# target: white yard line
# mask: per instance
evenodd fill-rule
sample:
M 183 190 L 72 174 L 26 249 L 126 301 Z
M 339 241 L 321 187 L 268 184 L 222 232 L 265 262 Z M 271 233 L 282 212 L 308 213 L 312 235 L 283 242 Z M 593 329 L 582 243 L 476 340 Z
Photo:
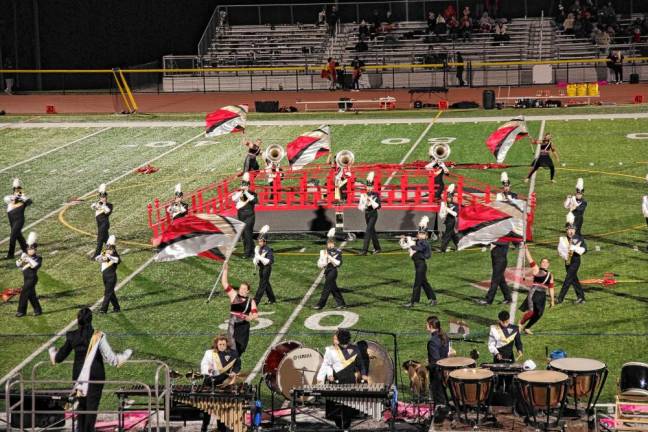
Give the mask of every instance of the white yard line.
M 520 281 L 523 276 L 523 270 L 525 263 L 525 259 L 526 257 L 524 247 L 519 248 L 516 266 L 516 276 L 513 286 L 512 299 L 510 307 L 510 314 L 512 322 L 516 323 L 515 316 L 517 309 L 518 292 L 520 287 Z M 526 234 L 526 220 L 530 198 L 535 189 L 536 176 L 538 172 L 537 170 L 532 176 L 529 182 L 529 188 L 527 196 L 527 203 L 525 207 L 523 228 Z M 542 120 L 539 133 L 538 139 L 542 139 L 544 135 L 545 124 L 545 120 Z M 535 149 L 535 158 L 539 158 L 540 148 L 538 144 Z
M 0 128 L 77 128 L 100 127 L 127 128 L 142 128 L 149 127 L 162 128 L 185 127 L 204 127 L 204 121 L 161 121 L 108 121 L 86 122 L 53 122 L 31 123 L 0 123 Z M 397 124 L 425 124 L 430 122 L 428 117 L 406 118 L 334 119 L 326 120 L 323 115 L 320 119 L 286 120 L 254 120 L 247 122 L 247 126 L 318 126 L 324 123 L 331 125 L 348 125 Z M 559 121 L 584 120 L 635 119 L 643 119 L 648 118 L 648 112 L 640 113 L 588 114 L 559 114 L 526 116 L 526 121 L 541 121 L 554 120 Z M 446 117 L 438 119 L 437 123 L 464 123 L 503 122 L 508 121 L 514 116 L 512 114 L 508 116 Z
M 49 348 L 52 345 L 61 337 L 65 336 L 66 332 L 72 329 L 77 324 L 77 320 L 73 319 L 67 326 L 62 329 L 54 336 L 34 351 L 19 364 L 15 367 L 0 380 L 0 385 L 1 385 L 15 374 L 19 372 L 39 355 Z M 151 257 L 144 263 L 130 274 L 114 288 L 116 293 L 118 291 L 127 284 L 136 276 L 149 266 L 154 261 L 154 257 Z M 101 304 L 103 297 L 95 302 L 91 307 L 92 310 L 97 309 Z
M 0 174 L 16 167 L 27 163 L 52 153 L 89 138 L 99 134 L 112 128 L 110 127 L 105 127 L 105 128 L 80 138 L 44 152 L 22 161 L 16 163 L 7 167 L 0 169 Z
M 262 355 L 252 371 L 248 376 L 245 383 L 251 383 L 261 370 L 265 360 L 271 349 L 283 339 L 288 332 L 292 324 L 311 297 L 321 282 L 321 281 L 324 276 L 324 269 L 322 269 L 315 280 L 298 305 L 293 311 L 276 336 Z M 340 249 L 343 249 L 346 244 L 346 241 L 340 244 Z
M 199 134 L 166 151 L 155 157 L 135 167 L 130 169 L 117 177 L 105 183 L 107 186 L 118 181 L 127 176 L 132 174 L 136 169 L 147 165 L 175 151 L 198 138 L 203 136 L 205 132 L 200 132 Z M 35 226 L 49 218 L 57 214 L 66 207 L 69 206 L 66 204 L 49 213 L 39 219 L 24 227 L 23 232 Z M 96 188 L 79 197 L 79 199 L 85 198 L 96 192 Z M 6 243 L 9 239 L 9 237 L 0 240 L 0 245 Z

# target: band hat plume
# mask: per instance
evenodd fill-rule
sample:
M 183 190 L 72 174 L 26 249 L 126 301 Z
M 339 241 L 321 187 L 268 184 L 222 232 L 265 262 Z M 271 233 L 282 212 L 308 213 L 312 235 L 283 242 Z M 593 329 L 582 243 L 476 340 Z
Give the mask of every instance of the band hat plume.
M 179 183 L 175 185 L 175 196 L 182 197 L 183 195 L 182 188 L 180 183 Z
M 505 172 L 505 171 L 501 173 L 500 179 L 503 186 L 508 186 L 510 185 L 510 181 L 507 172 Z
M 250 184 L 250 176 L 249 172 L 245 172 L 244 174 L 243 172 L 241 186 L 249 186 Z
M 110 235 L 106 243 L 107 246 L 115 246 L 116 244 L 116 239 L 115 235 Z
M 27 244 L 28 246 L 33 248 L 37 247 L 37 243 L 38 237 L 37 233 L 32 231 L 32 232 L 29 233 L 27 240 Z
M 14 178 L 12 184 L 12 186 L 14 190 L 23 188 L 21 182 L 19 178 Z
M 584 181 L 582 178 L 578 178 L 577 180 L 576 187 L 576 193 L 583 193 L 584 191 Z
M 370 171 L 367 175 L 367 180 L 366 178 L 367 186 L 373 186 L 374 184 L 374 179 L 375 175 L 374 171 Z
M 100 197 L 104 197 L 107 196 L 106 185 L 105 183 L 101 183 L 98 188 L 98 192 Z
M 419 233 L 423 233 L 427 232 L 427 228 L 429 223 L 429 217 L 427 216 L 423 216 L 419 222 L 418 227 L 418 231 Z
M 258 235 L 258 240 L 262 240 L 267 242 L 268 238 L 268 233 L 270 228 L 269 225 L 265 225 L 261 227 L 261 228 Z
M 455 185 L 454 183 L 453 183 L 449 185 L 447 189 L 447 196 L 450 197 L 454 195 L 456 186 Z
M 570 228 L 574 228 L 575 217 L 573 213 L 570 211 L 566 216 L 566 223 L 565 227 L 568 229 Z
M 327 233 L 327 236 L 328 240 L 334 240 L 335 238 L 336 229 L 334 228 L 330 228 Z

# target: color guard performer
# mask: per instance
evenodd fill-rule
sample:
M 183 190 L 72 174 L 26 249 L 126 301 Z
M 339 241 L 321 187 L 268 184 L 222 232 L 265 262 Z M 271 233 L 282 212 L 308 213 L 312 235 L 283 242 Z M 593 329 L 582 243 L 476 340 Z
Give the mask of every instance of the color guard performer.
M 554 297 L 554 280 L 553 275 L 548 271 L 550 264 L 548 258 L 543 258 L 539 265 L 534 261 L 526 244 L 525 247 L 525 253 L 533 274 L 533 284 L 530 289 L 526 298 L 519 309 L 525 313 L 521 319 L 519 325 L 520 329 L 527 334 L 532 334 L 531 328 L 543 315 L 546 304 L 546 292 L 549 291 L 550 297 L 550 304 L 552 308 L 555 304 Z
M 525 179 L 525 183 L 528 182 L 532 175 L 541 167 L 548 167 L 550 171 L 550 180 L 555 183 L 554 174 L 555 176 L 555 167 L 551 155 L 554 155 L 559 162 L 559 156 L 553 143 L 551 133 L 546 133 L 542 141 L 534 140 L 533 143 L 540 146 L 540 150 L 539 157 L 535 159 L 532 164 L 532 168 Z
M 114 235 L 111 235 L 108 239 L 105 250 L 94 259 L 101 264 L 101 270 L 104 287 L 104 297 L 98 313 L 107 313 L 109 304 L 113 305 L 113 312 L 118 313 L 121 309 L 115 292 L 115 288 L 117 283 L 117 268 L 120 263 L 120 257 L 116 249 L 116 239 Z
M 502 191 L 497 193 L 496 198 L 497 201 L 510 201 L 514 199 L 517 199 L 518 195 L 517 193 L 511 191 L 510 181 L 507 173 L 502 171 L 501 175 Z
M 342 264 L 342 250 L 337 248 L 335 242 L 335 228 L 331 228 L 327 234 L 327 241 L 326 250 L 321 250 L 317 265 L 320 269 L 324 269 L 325 281 L 323 290 L 319 300 L 313 308 L 317 310 L 325 308 L 329 295 L 332 294 L 336 303 L 336 309 L 346 309 L 346 304 L 337 283 L 338 269 Z
M 367 192 L 361 194 L 358 207 L 359 210 L 364 212 L 366 224 L 366 228 L 364 236 L 363 248 L 359 255 L 367 255 L 370 241 L 372 242 L 374 250 L 372 254 L 376 254 L 380 253 L 381 249 L 375 227 L 378 219 L 378 211 L 381 207 L 381 203 L 380 194 L 374 190 L 374 172 L 372 171 L 367 174 Z
M 12 185 L 12 194 L 4 197 L 4 201 L 7 206 L 7 212 L 10 228 L 10 234 L 9 247 L 6 259 L 15 259 L 15 248 L 17 240 L 23 253 L 27 252 L 27 244 L 22 234 L 22 229 L 24 225 L 24 216 L 25 208 L 32 204 L 32 200 L 24 195 L 21 182 L 18 178 L 14 178 Z
M 246 157 L 244 162 L 243 173 L 246 173 L 250 171 L 258 171 L 260 168 L 256 158 L 261 155 L 262 151 L 261 147 L 262 143 L 261 139 L 258 139 L 254 142 L 250 141 L 246 141 L 245 144 L 247 151 Z
M 479 304 L 486 305 L 490 305 L 494 300 L 498 288 L 500 288 L 504 297 L 503 304 L 510 304 L 512 300 L 510 287 L 508 285 L 506 280 L 505 273 L 507 266 L 507 256 L 510 243 L 507 241 L 498 241 L 491 243 L 490 248 L 492 268 L 491 283 L 485 299 L 479 301 Z
M 584 190 L 584 183 L 582 178 L 578 178 L 576 186 L 576 192 L 574 196 L 570 195 L 567 196 L 564 202 L 564 207 L 574 215 L 574 222 L 576 235 L 581 236 L 581 229 L 583 224 L 584 214 L 588 202 L 583 198 Z
M 102 381 L 106 379 L 104 362 L 116 367 L 120 367 L 132 356 L 132 350 L 128 349 L 117 355 L 110 346 L 104 333 L 93 328 L 92 323 L 92 310 L 84 306 L 77 314 L 78 329 L 67 332 L 65 343 L 59 351 L 53 346 L 49 348 L 49 356 L 53 365 L 65 361 L 72 351 L 75 355 L 72 370 L 72 378 L 75 382 L 73 390 L 77 403 L 75 411 L 98 411 L 104 385 L 103 383 L 91 383 L 87 381 Z M 76 430 L 80 432 L 94 432 L 97 413 L 76 414 L 77 418 Z
M 566 231 L 566 237 L 560 237 L 558 247 L 558 254 L 565 260 L 566 276 L 556 302 L 557 304 L 561 304 L 567 294 L 569 287 L 573 285 L 577 296 L 576 303 L 578 304 L 585 303 L 585 295 L 577 274 L 581 263 L 581 256 L 587 251 L 585 241 L 581 236 L 577 235 L 574 223 L 574 215 L 570 212 L 567 216 Z
M 255 220 L 255 206 L 257 203 L 257 196 L 255 192 L 249 190 L 250 184 L 250 176 L 248 172 L 243 173 L 240 189 L 232 195 L 232 199 L 235 204 L 237 211 L 237 219 L 246 224 L 243 231 L 242 236 L 244 247 L 244 256 L 251 259 L 254 255 L 254 239 L 253 239 Z
M 182 188 L 180 182 L 175 187 L 175 193 L 174 202 L 167 208 L 167 212 L 171 215 L 172 221 L 185 216 L 188 214 L 189 205 L 183 201 L 183 193 Z
M 270 278 L 274 261 L 273 250 L 267 244 L 267 236 L 269 229 L 269 225 L 264 225 L 261 229 L 258 236 L 258 244 L 255 248 L 253 262 L 259 268 L 259 287 L 254 298 L 256 304 L 259 304 L 264 294 L 267 294 L 268 298 L 268 304 L 276 304 L 276 299 L 270 283 Z
M 95 216 L 97 227 L 97 243 L 93 258 L 94 259 L 100 255 L 104 245 L 109 238 L 109 233 L 110 223 L 109 218 L 113 210 L 113 204 L 107 201 L 107 196 L 106 185 L 102 183 L 98 189 L 99 200 L 91 205 L 91 209 L 95 211 Z
M 449 339 L 446 333 L 442 329 L 440 321 L 436 316 L 428 316 L 426 323 L 427 330 L 430 334 L 430 338 L 427 343 L 427 349 L 428 365 L 430 377 L 430 389 L 434 403 L 435 408 L 434 419 L 435 423 L 442 423 L 447 415 L 447 411 L 446 407 L 447 401 L 443 381 L 443 375 L 441 369 L 437 367 L 437 361 L 448 357 L 449 353 Z
M 493 355 L 494 363 L 499 363 L 514 362 L 515 358 L 513 352 L 514 346 L 518 353 L 518 357 L 523 356 L 523 346 L 518 327 L 510 323 L 510 315 L 508 311 L 501 311 L 498 315 L 499 324 L 491 325 L 489 334 L 488 345 L 489 352 Z
M 228 277 L 228 264 L 224 262 L 221 280 L 225 292 L 228 296 L 230 300 L 230 316 L 228 324 L 228 342 L 230 347 L 235 348 L 240 357 L 246 350 L 249 340 L 250 326 L 250 321 L 258 319 L 258 314 L 256 302 L 249 297 L 250 289 L 249 283 L 245 282 L 241 283 L 237 290 L 229 284 Z
M 459 205 L 458 198 L 455 193 L 455 185 L 451 184 L 447 190 L 446 202 L 442 202 L 439 211 L 439 218 L 444 222 L 444 230 L 441 242 L 441 252 L 446 252 L 448 245 L 451 239 L 457 249 L 459 240 L 456 230 L 460 206 Z
M 401 236 L 400 241 L 400 247 L 408 251 L 415 267 L 415 277 L 412 294 L 410 302 L 404 305 L 405 308 L 410 308 L 420 301 L 420 297 L 421 287 L 424 291 L 429 300 L 429 304 L 433 306 L 437 304 L 436 296 L 427 279 L 427 267 L 426 260 L 431 257 L 431 249 L 427 239 L 427 228 L 429 221 L 428 216 L 423 216 L 419 223 L 416 241 L 409 236 Z
M 351 335 L 349 331 L 345 329 L 338 329 L 333 336 L 333 345 L 326 347 L 322 363 L 319 370 L 316 378 L 318 383 L 329 382 L 343 384 L 353 384 L 358 383 L 360 378 L 364 381 L 368 381 L 368 372 L 361 360 L 361 354 L 359 349 L 355 344 L 351 344 Z M 353 408 L 327 400 L 326 403 L 326 418 L 335 421 L 336 426 L 341 429 L 349 429 L 353 418 L 356 412 Z
M 27 307 L 28 301 L 34 310 L 34 315 L 38 316 L 42 314 L 42 308 L 36 292 L 36 287 L 38 280 L 38 271 L 42 264 L 42 257 L 37 254 L 37 234 L 34 232 L 30 232 L 26 243 L 27 247 L 27 251 L 22 253 L 20 258 L 16 262 L 16 266 L 23 272 L 23 284 L 19 299 L 18 309 L 15 317 L 22 317 L 26 315 Z
M 648 224 L 648 195 L 644 195 L 642 199 L 642 212 L 645 219 L 647 226 Z M 646 175 L 646 180 L 648 183 L 648 175 Z M 648 246 L 647 249 L 648 251 Z
M 200 367 L 201 373 L 204 377 L 203 385 L 209 387 L 231 384 L 235 382 L 237 375 L 241 369 L 241 361 L 236 351 L 228 347 L 227 337 L 223 335 L 219 335 L 212 340 L 212 349 L 205 351 Z M 209 427 L 211 416 L 208 412 L 203 412 L 203 419 L 201 432 L 207 432 Z M 217 430 L 220 432 L 227 432 L 228 430 L 224 423 L 217 421 Z

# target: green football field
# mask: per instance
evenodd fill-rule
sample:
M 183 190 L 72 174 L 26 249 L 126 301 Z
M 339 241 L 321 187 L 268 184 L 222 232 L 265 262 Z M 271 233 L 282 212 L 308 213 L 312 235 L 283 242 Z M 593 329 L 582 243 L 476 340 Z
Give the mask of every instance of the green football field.
M 49 120 L 59 124 L 14 128 L 0 125 L 0 190 L 10 195 L 12 178 L 19 176 L 34 204 L 28 208 L 25 235 L 31 230 L 38 231 L 43 262 L 37 288 L 45 313 L 39 317 L 14 318 L 18 298 L 0 306 L 0 378 L 8 374 L 75 318 L 78 307 L 94 304 L 104 293 L 98 264 L 88 259 L 95 246 L 94 212 L 89 207 L 101 182 L 108 182 L 109 199 L 115 206 L 111 221 L 111 234 L 116 234 L 123 261 L 119 268 L 119 281 L 129 280 L 118 292 L 123 313 L 95 316 L 94 326 L 108 333 L 114 349 L 133 348 L 135 359 L 158 359 L 183 372 L 198 368 L 203 353 L 228 316 L 228 299 L 222 294 L 206 305 L 205 301 L 221 264 L 196 258 L 170 263 L 154 263 L 145 205 L 155 198 L 171 198 L 174 185 L 180 181 L 187 192 L 241 170 L 244 152 L 238 135 L 204 139 L 202 126 L 171 126 L 164 117 L 145 118 L 158 123 L 149 127 L 111 123 L 116 117 L 60 117 L 48 118 L 7 118 L 24 126 Z M 588 204 L 583 232 L 589 248 L 579 272 L 581 279 L 599 279 L 608 271 L 617 274 L 618 285 L 586 285 L 587 304 L 575 306 L 573 289 L 563 304 L 547 311 L 530 336 L 524 336 L 525 359 L 533 359 L 541 368 L 546 365 L 545 350 L 564 349 L 570 357 L 594 358 L 606 362 L 611 372 L 601 400 L 612 401 L 621 365 L 628 361 L 648 361 L 648 232 L 641 211 L 641 197 L 648 191 L 644 177 L 648 171 L 648 119 L 606 114 L 610 119 L 587 118 L 588 112 L 572 111 L 583 119 L 564 121 L 559 114 L 545 120 L 529 120 L 530 135 L 537 137 L 541 129 L 552 133 L 560 155 L 556 184 L 549 182 L 548 171 L 540 170 L 535 187 L 538 201 L 532 255 L 550 257 L 558 288 L 566 272 L 555 249 L 564 224 L 563 198 L 573 192 L 577 177 L 584 177 Z M 435 308 L 422 303 L 410 311 L 401 307 L 409 299 L 414 270 L 408 255 L 399 248 L 396 237 L 382 237 L 383 255 L 359 257 L 360 239 L 345 246 L 345 260 L 338 280 L 351 311 L 359 317 L 353 328 L 397 333 L 400 362 L 409 358 L 426 361 L 425 317 L 437 314 L 444 325 L 460 318 L 470 326 L 470 340 L 452 342 L 459 356 L 477 348 L 483 362 L 492 360 L 486 345 L 488 326 L 494 323 L 502 305 L 480 306 L 473 301 L 486 295 L 472 284 L 490 278 L 490 254 L 478 247 L 455 253 L 434 253 L 429 263 L 429 279 L 440 301 Z M 454 118 L 444 114 L 430 126 L 434 113 L 423 123 L 420 112 L 409 117 L 401 112 L 391 120 L 386 114 L 357 116 L 330 115 L 338 122 L 351 121 L 355 124 L 332 124 L 333 150 L 351 149 L 359 162 L 400 162 L 426 159 L 431 138 L 451 138 L 451 160 L 458 163 L 494 162 L 483 141 L 498 123 L 475 112 Z M 272 306 L 261 304 L 262 328 L 253 331 L 242 369 L 251 373 L 282 327 L 287 338 L 321 350 L 330 343 L 330 332 L 316 332 L 304 324 L 316 312 L 311 307 L 320 295 L 321 286 L 310 289 L 320 273 L 316 263 L 322 241 L 302 236 L 271 241 L 277 257 L 271 280 L 279 302 Z M 272 143 L 285 143 L 314 126 L 289 123 L 306 117 L 260 117 L 256 120 L 288 119 L 285 125 L 248 126 L 246 135 Z M 520 141 L 510 151 L 506 162 L 514 191 L 526 195 L 530 185 L 523 182 L 533 153 L 527 141 Z M 150 366 L 133 364 L 109 372 L 109 377 L 153 382 Z M 257 276 L 253 264 L 236 254 L 230 264 L 232 281 L 250 280 L 256 286 Z M 23 278 L 12 261 L 0 261 L 0 289 L 19 287 Z M 457 174 L 498 185 L 500 170 L 456 170 Z M 43 367 L 39 376 L 69 378 L 68 367 Z M 6 255 L 9 226 L 0 223 L 0 253 Z M 23 371 L 28 377 L 34 364 L 47 359 L 46 350 L 25 363 Z M 150 175 L 135 174 L 134 168 L 149 162 L 160 170 Z M 336 326 L 343 318 L 327 314 L 319 325 Z M 391 347 L 391 337 L 359 335 Z M 518 251 L 510 249 L 509 266 L 515 267 Z M 312 116 L 326 124 L 327 114 Z M 173 118 L 198 121 L 197 115 Z M 518 306 L 526 295 L 520 292 Z

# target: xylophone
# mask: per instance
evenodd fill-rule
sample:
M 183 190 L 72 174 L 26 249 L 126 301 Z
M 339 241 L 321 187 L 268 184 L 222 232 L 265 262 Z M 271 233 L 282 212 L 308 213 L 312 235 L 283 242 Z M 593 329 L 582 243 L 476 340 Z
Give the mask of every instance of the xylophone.
M 370 384 L 365 383 L 361 384 L 347 384 L 328 383 L 322 384 L 297 387 L 292 390 L 293 396 L 293 410 L 297 401 L 303 398 L 311 398 L 329 400 L 355 409 L 371 417 L 375 420 L 380 420 L 393 395 L 392 387 L 385 384 L 376 383 Z

